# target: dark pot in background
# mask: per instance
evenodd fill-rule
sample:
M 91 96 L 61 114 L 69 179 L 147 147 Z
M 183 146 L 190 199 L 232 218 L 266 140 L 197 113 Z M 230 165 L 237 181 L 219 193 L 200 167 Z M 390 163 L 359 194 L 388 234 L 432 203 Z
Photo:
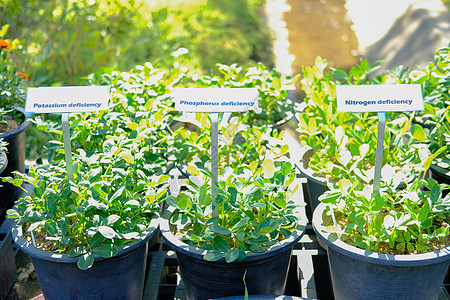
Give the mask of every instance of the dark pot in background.
M 336 238 L 327 232 L 322 219 L 326 205 L 321 203 L 315 210 L 313 218 L 313 227 L 318 239 L 322 240 L 327 246 L 327 251 L 334 295 L 336 300 L 354 300 L 358 299 L 365 300 L 391 300 L 405 299 L 412 300 L 437 300 L 439 295 L 450 260 L 450 247 L 437 251 L 423 254 L 409 255 L 398 255 L 382 254 L 363 250 L 349 245 Z
M 17 226 L 12 229 L 13 238 L 19 249 L 29 255 L 32 261 L 44 296 L 46 300 L 83 299 L 89 300 L 108 299 L 127 299 L 131 300 L 142 299 L 148 250 L 148 241 L 158 230 L 158 220 L 153 220 L 144 239 L 121 246 L 117 255 L 110 258 L 96 257 L 95 262 L 91 268 L 83 271 L 76 266 L 77 258 L 70 257 L 66 254 L 58 254 L 37 248 L 30 244 L 23 238 L 21 226 Z
M 306 214 L 309 221 L 312 222 L 314 209 L 319 205 L 320 201 L 318 200 L 319 196 L 328 190 L 327 181 L 323 178 L 314 175 L 314 172 L 309 167 L 309 163 L 310 159 L 313 154 L 313 150 L 309 149 L 302 154 L 301 160 L 297 166 L 301 174 L 301 176 L 307 179 L 306 189 L 308 190 L 306 192 L 307 196 L 305 200 L 307 204 L 306 209 Z
M 24 110 L 20 108 L 15 109 L 22 114 L 22 121 L 19 127 L 8 132 L 0 134 L 0 138 L 2 138 L 8 143 L 7 148 L 7 156 L 8 164 L 5 170 L 0 175 L 2 177 L 12 176 L 12 172 L 15 171 L 25 172 L 25 132 L 31 124 L 29 115 L 25 114 Z M 2 223 L 7 209 L 11 208 L 16 200 L 21 196 L 22 192 L 20 188 L 8 183 L 0 183 L 0 194 L 2 195 L 0 199 L 0 224 Z
M 176 251 L 180 273 L 184 284 L 187 299 L 208 299 L 231 296 L 244 295 L 245 292 L 243 278 L 246 271 L 245 280 L 249 295 L 282 295 L 285 289 L 287 276 L 293 248 L 304 234 L 305 226 L 294 231 L 290 237 L 271 247 L 269 251 L 261 253 L 248 255 L 245 259 L 228 263 L 223 259 L 214 262 L 206 261 L 203 257 L 205 251 L 188 245 L 179 241 L 171 232 L 169 228 L 168 220 L 162 219 L 160 225 L 162 236 L 169 246 Z
M 440 183 L 443 183 L 450 184 L 450 170 L 441 168 L 440 167 L 435 165 L 431 165 L 429 169 L 430 171 L 430 177 L 434 179 Z M 443 192 L 443 196 L 447 195 L 449 192 L 449 190 L 447 190 Z

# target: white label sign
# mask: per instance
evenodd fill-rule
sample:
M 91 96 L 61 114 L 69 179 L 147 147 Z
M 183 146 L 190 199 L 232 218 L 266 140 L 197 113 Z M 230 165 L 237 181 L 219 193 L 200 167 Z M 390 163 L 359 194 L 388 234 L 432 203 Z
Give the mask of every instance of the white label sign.
M 27 88 L 27 94 L 25 107 L 25 111 L 29 113 L 59 113 L 82 112 L 91 112 L 108 109 L 109 91 L 109 86 L 67 86 L 65 87 L 47 87 Z
M 171 95 L 174 97 L 175 103 L 175 110 L 187 112 L 244 112 L 250 110 L 258 109 L 258 96 L 259 94 L 257 88 L 175 88 Z
M 382 112 L 405 111 L 417 111 L 425 109 L 424 108 L 421 84 L 387 84 L 383 85 L 336 85 L 337 109 L 340 112 Z

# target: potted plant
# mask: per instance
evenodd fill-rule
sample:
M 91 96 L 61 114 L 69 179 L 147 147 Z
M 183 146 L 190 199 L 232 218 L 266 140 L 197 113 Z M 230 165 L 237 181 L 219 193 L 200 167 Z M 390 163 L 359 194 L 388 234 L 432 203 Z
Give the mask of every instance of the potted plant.
M 67 179 L 64 161 L 44 166 L 30 167 L 30 176 L 19 173 L 13 178 L 3 179 L 18 186 L 25 182 L 31 185 L 29 195 L 19 200 L 14 209 L 8 210 L 8 217 L 18 218 L 17 224 L 13 229 L 13 237 L 19 249 L 31 256 L 45 299 L 67 299 L 71 298 L 96 299 L 104 297 L 111 299 L 142 299 L 147 253 L 147 242 L 156 233 L 159 208 L 159 200 L 166 194 L 168 176 L 154 173 L 151 177 L 143 171 L 143 166 L 150 169 L 152 165 L 145 158 L 146 147 L 142 147 L 133 139 L 121 134 L 105 140 L 101 151 L 90 152 L 90 156 L 82 149 L 78 149 L 73 155 L 75 173 L 73 182 Z
M 7 39 L 3 39 L 8 29 L 8 25 L 4 25 L 0 31 L 0 138 L 8 142 L 7 150 L 8 166 L 1 176 L 11 176 L 12 172 L 16 170 L 23 172 L 25 171 L 25 131 L 30 125 L 29 118 L 24 112 L 22 108 L 24 104 L 25 95 L 23 89 L 23 82 L 28 79 L 27 75 L 17 70 L 8 56 L 13 51 L 18 47 L 19 41 L 16 39 L 12 41 Z M 5 211 L 12 206 L 14 202 L 20 195 L 21 190 L 13 186 L 6 182 L 0 189 L 2 196 L 0 203 L 0 215 L 4 215 Z
M 186 181 L 186 189 L 175 196 L 170 196 L 165 200 L 169 207 L 164 213 L 160 227 L 164 240 L 176 251 L 187 299 L 206 299 L 244 294 L 244 281 L 250 295 L 266 294 L 273 295 L 283 295 L 292 249 L 304 233 L 306 223 L 301 213 L 302 206 L 298 201 L 296 192 L 298 186 L 294 188 L 295 170 L 289 162 L 273 161 L 267 157 L 260 165 L 257 161 L 247 164 L 242 164 L 235 168 L 227 168 L 217 183 L 217 217 L 212 203 L 209 162 L 205 157 L 188 166 L 187 170 L 192 176 Z
M 274 155 L 273 159 L 284 158 L 288 155 L 289 147 L 283 141 L 285 131 L 279 131 L 269 127 L 250 126 L 244 123 L 243 120 L 236 117 L 231 117 L 226 123 L 219 122 L 218 164 L 219 172 L 223 172 L 226 167 L 235 168 L 242 164 L 248 164 L 253 161 L 262 162 L 262 158 L 268 154 Z M 199 113 L 188 122 L 197 128 L 197 130 L 191 130 L 186 127 L 181 127 L 174 131 L 174 135 L 178 145 L 182 145 L 177 154 L 178 162 L 181 167 L 182 172 L 186 175 L 186 165 L 190 164 L 196 159 L 210 155 L 211 139 L 211 124 L 208 115 Z
M 392 166 L 385 165 L 382 170 L 382 187 L 379 193 L 373 194 L 371 185 L 362 185 L 363 178 L 354 177 L 341 179 L 336 187 L 321 196 L 321 203 L 314 212 L 313 227 L 318 237 L 328 247 L 328 256 L 335 299 L 437 299 L 450 261 L 449 223 L 450 197 L 442 197 L 442 190 L 450 189 L 449 185 L 439 184 L 432 178 L 425 179 L 425 172 L 438 153 L 431 155 L 423 144 L 418 150 L 422 159 L 420 173 L 405 171 L 396 172 Z
M 307 213 L 309 220 L 312 220 L 312 213 L 319 202 L 318 197 L 328 189 L 328 185 L 335 183 L 343 176 L 347 176 L 351 173 L 359 171 L 364 174 L 370 174 L 375 162 L 375 152 L 377 136 L 378 120 L 376 113 L 359 113 L 337 112 L 335 88 L 337 84 L 364 84 L 387 83 L 400 83 L 404 81 L 403 74 L 392 73 L 371 79 L 367 77 L 378 65 L 370 66 L 366 59 L 350 69 L 348 74 L 341 69 L 327 70 L 327 62 L 317 56 L 314 67 L 305 67 L 302 72 L 304 77 L 301 81 L 302 88 L 306 94 L 305 100 L 296 116 L 299 121 L 298 125 L 299 139 L 304 148 L 298 167 L 303 176 L 307 177 L 308 200 Z M 396 162 L 395 166 L 400 166 L 408 162 L 410 148 L 405 144 L 402 138 L 408 129 L 412 118 L 398 113 L 387 113 L 388 121 L 386 125 L 385 143 L 387 146 L 383 156 L 384 163 L 388 160 Z M 392 114 L 396 118 L 391 118 Z

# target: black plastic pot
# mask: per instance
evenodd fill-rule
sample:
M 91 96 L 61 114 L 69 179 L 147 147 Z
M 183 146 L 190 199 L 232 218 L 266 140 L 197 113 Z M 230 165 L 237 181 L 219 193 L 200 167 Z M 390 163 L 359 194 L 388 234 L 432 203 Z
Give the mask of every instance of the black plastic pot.
M 431 177 L 440 183 L 443 183 L 450 184 L 450 170 L 441 168 L 435 165 L 431 165 L 429 171 L 430 169 L 430 173 Z M 449 190 L 447 190 L 443 192 L 443 196 L 447 195 L 449 192 Z
M 96 256 L 95 261 L 92 267 L 84 271 L 79 269 L 76 264 L 77 258 L 70 257 L 66 254 L 58 254 L 37 248 L 30 244 L 23 238 L 21 226 L 17 226 L 12 229 L 13 238 L 19 249 L 29 255 L 33 264 L 44 296 L 46 300 L 84 299 L 88 300 L 109 299 L 127 299 L 131 300 L 142 299 L 148 250 L 148 241 L 157 231 L 158 220 L 154 220 L 147 231 L 148 233 L 144 239 L 121 246 L 117 255 L 110 258 L 103 258 Z
M 391 300 L 405 299 L 412 300 L 437 300 L 439 295 L 450 260 L 450 247 L 437 251 L 423 254 L 407 255 L 396 255 L 384 254 L 367 251 L 348 245 L 327 232 L 322 220 L 326 205 L 321 203 L 315 210 L 313 218 L 313 227 L 318 239 L 322 240 L 327 246 L 327 252 L 335 300 L 354 300 L 358 299 L 365 300 Z
M 245 259 L 228 263 L 223 259 L 214 262 L 206 261 L 203 257 L 205 251 L 188 245 L 179 241 L 171 232 L 169 228 L 168 220 L 162 219 L 160 225 L 162 236 L 169 246 L 176 251 L 180 274 L 184 284 L 187 299 L 209 299 L 232 296 L 244 295 L 245 292 L 243 278 L 245 273 L 245 282 L 250 295 L 282 295 L 285 289 L 287 276 L 293 248 L 304 234 L 305 226 L 300 226 L 300 228 L 294 231 L 290 237 L 273 246 L 266 252 L 256 254 L 250 252 Z
M 12 176 L 12 172 L 17 170 L 21 172 L 25 172 L 25 132 L 31 124 L 29 115 L 25 114 L 23 109 L 19 108 L 15 109 L 22 114 L 22 121 L 18 128 L 12 130 L 4 134 L 0 134 L 0 138 L 2 138 L 8 143 L 7 148 L 7 156 L 8 164 L 5 170 L 0 175 L 2 177 Z M 22 192 L 20 188 L 8 183 L 1 183 L 2 187 L 0 187 L 0 224 L 2 221 L 6 210 L 12 207 L 15 201 L 21 196 Z
M 307 179 L 306 187 L 307 191 L 306 190 L 307 196 L 305 202 L 307 203 L 306 210 L 306 214 L 309 221 L 312 222 L 314 209 L 319 205 L 320 201 L 318 200 L 319 196 L 328 190 L 327 181 L 323 178 L 314 175 L 314 172 L 309 167 L 309 161 L 312 154 L 312 150 L 308 150 L 303 153 L 301 157 L 301 160 L 297 166 L 302 176 Z

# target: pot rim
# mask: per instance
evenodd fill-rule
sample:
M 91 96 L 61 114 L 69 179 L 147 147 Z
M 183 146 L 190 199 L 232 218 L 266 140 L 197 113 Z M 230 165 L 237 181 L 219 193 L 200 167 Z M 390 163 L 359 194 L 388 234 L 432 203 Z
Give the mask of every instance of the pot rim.
M 65 253 L 57 253 L 48 251 L 38 248 L 31 244 L 26 241 L 22 234 L 22 226 L 16 224 L 16 221 L 15 224 L 11 230 L 13 239 L 15 244 L 19 247 L 19 249 L 31 257 L 53 262 L 66 263 L 77 263 L 79 257 L 71 257 Z M 153 218 L 148 228 L 144 231 L 145 235 L 141 239 L 127 243 L 118 247 L 119 251 L 116 255 L 110 258 L 114 258 L 125 254 L 139 247 L 142 243 L 147 241 L 154 236 L 157 231 L 159 223 L 158 218 Z M 109 258 L 105 258 L 94 254 L 95 261 L 101 261 Z
M 0 138 L 2 138 L 6 141 L 13 139 L 31 126 L 31 115 L 26 113 L 24 109 L 22 108 L 16 107 L 15 110 L 23 114 L 23 120 L 21 124 L 16 128 L 7 132 L 0 134 Z
M 306 224 L 299 224 L 289 237 L 281 241 L 276 244 L 269 247 L 266 251 L 259 253 L 255 253 L 250 251 L 246 251 L 247 256 L 241 260 L 237 260 L 231 263 L 235 263 L 259 260 L 265 257 L 270 257 L 282 252 L 296 244 L 300 240 L 304 234 L 306 230 Z M 197 247 L 191 246 L 181 241 L 171 232 L 168 219 L 164 218 L 160 218 L 159 225 L 163 239 L 175 250 L 180 252 L 191 257 L 206 261 L 204 258 L 207 250 L 201 249 Z M 225 258 L 221 258 L 218 262 L 225 262 Z
M 307 179 L 324 186 L 328 186 L 328 181 L 323 177 L 321 177 L 317 176 L 309 166 L 307 167 L 304 166 L 304 161 L 306 161 L 304 157 L 304 156 L 308 155 L 310 150 L 312 151 L 312 149 L 304 149 L 300 156 L 301 158 L 297 164 L 296 165 L 300 172 L 307 177 Z
M 445 169 L 435 164 L 431 164 L 429 168 L 431 172 L 436 173 L 440 176 L 446 178 L 448 180 L 450 180 L 450 169 Z
M 386 254 L 364 250 L 347 244 L 335 237 L 330 233 L 326 231 L 326 228 L 323 223 L 322 216 L 327 205 L 323 203 L 320 203 L 314 212 L 312 226 L 318 238 L 319 238 L 327 245 L 328 249 L 332 249 L 346 256 L 366 262 L 379 265 L 383 265 L 404 267 L 436 264 L 446 260 L 450 260 L 450 246 L 440 250 L 418 254 L 400 255 Z

